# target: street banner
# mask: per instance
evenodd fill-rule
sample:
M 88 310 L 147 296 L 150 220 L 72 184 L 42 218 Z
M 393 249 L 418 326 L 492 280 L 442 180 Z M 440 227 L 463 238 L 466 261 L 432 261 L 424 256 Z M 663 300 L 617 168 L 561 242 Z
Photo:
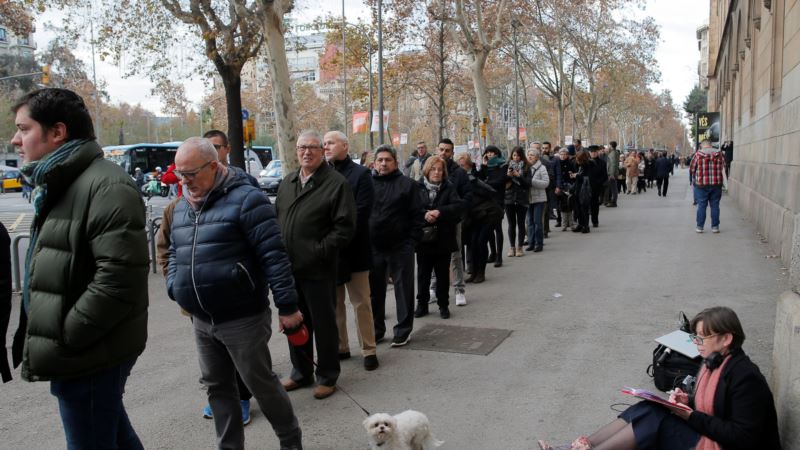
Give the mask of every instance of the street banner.
M 395 133 L 393 133 L 392 136 L 392 145 L 396 147 L 400 145 L 401 141 L 401 138 L 399 134 Z
M 400 145 L 406 145 L 408 142 L 408 135 L 407 133 L 403 133 L 401 134 L 400 135 Z
M 369 112 L 354 112 L 352 120 L 352 130 L 353 134 L 364 133 L 368 132 L 368 120 Z
M 719 148 L 720 140 L 720 116 L 719 112 L 701 112 L 697 114 L 696 121 L 696 137 L 695 142 L 697 147 L 699 148 L 699 143 L 707 139 L 711 141 L 713 148 Z
M 573 140 L 573 136 L 571 135 L 565 135 L 564 139 L 565 145 L 570 145 L 574 143 Z
M 519 131 L 519 137 L 520 141 L 527 141 L 526 130 L 526 128 L 520 126 Z M 508 140 L 515 140 L 516 138 L 515 127 L 508 127 L 508 137 L 507 135 Z
M 380 132 L 379 121 L 379 114 L 376 110 L 373 114 L 371 126 L 371 132 Z M 384 111 L 383 118 L 384 131 L 388 131 L 389 123 L 389 111 Z

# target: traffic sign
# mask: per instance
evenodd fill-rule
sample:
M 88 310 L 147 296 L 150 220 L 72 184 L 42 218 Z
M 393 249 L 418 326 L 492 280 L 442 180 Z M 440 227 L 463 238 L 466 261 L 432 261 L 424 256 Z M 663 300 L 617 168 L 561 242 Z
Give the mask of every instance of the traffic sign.
M 247 109 L 243 108 L 242 109 L 242 120 L 245 121 L 249 119 L 249 112 Z

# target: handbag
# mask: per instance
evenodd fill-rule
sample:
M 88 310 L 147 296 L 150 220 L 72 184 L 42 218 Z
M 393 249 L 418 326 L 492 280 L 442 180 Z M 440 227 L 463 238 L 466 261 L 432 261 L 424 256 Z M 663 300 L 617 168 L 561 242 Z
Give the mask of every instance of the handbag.
M 421 243 L 431 243 L 437 240 L 438 234 L 438 227 L 435 225 L 432 226 L 424 227 L 422 236 Z
M 646 373 L 653 378 L 656 388 L 664 392 L 666 392 L 680 386 L 687 376 L 696 376 L 700 369 L 702 361 L 702 357 L 691 358 L 670 349 L 660 344 L 654 349 L 652 363 L 647 368 Z M 680 311 L 681 330 L 690 333 L 689 320 L 684 313 Z

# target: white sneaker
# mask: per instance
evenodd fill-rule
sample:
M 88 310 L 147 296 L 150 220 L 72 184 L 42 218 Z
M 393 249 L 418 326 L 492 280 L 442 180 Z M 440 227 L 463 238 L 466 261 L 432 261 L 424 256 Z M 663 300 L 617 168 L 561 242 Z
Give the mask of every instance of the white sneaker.
M 456 301 L 455 299 L 456 306 L 464 306 L 467 304 L 466 299 L 464 293 L 456 293 Z
M 695 231 L 697 232 L 695 233 L 703 233 L 704 229 L 703 231 L 703 228 L 697 227 Z
M 711 232 L 712 230 L 712 233 L 716 234 L 720 233 L 720 231 L 718 227 L 712 227 Z

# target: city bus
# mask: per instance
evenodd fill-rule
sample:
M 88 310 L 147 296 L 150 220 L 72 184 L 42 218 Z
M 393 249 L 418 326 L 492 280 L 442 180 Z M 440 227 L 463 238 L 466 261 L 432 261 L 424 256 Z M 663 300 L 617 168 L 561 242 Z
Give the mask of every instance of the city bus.
M 132 177 L 136 168 L 140 168 L 145 174 L 153 172 L 159 166 L 164 172 L 174 162 L 175 154 L 181 142 L 170 142 L 159 144 L 145 143 L 126 145 L 107 146 L 103 148 L 105 158 L 118 164 Z M 251 153 L 245 150 L 246 161 L 245 165 L 249 173 L 257 175 L 273 158 L 271 146 L 253 146 Z

